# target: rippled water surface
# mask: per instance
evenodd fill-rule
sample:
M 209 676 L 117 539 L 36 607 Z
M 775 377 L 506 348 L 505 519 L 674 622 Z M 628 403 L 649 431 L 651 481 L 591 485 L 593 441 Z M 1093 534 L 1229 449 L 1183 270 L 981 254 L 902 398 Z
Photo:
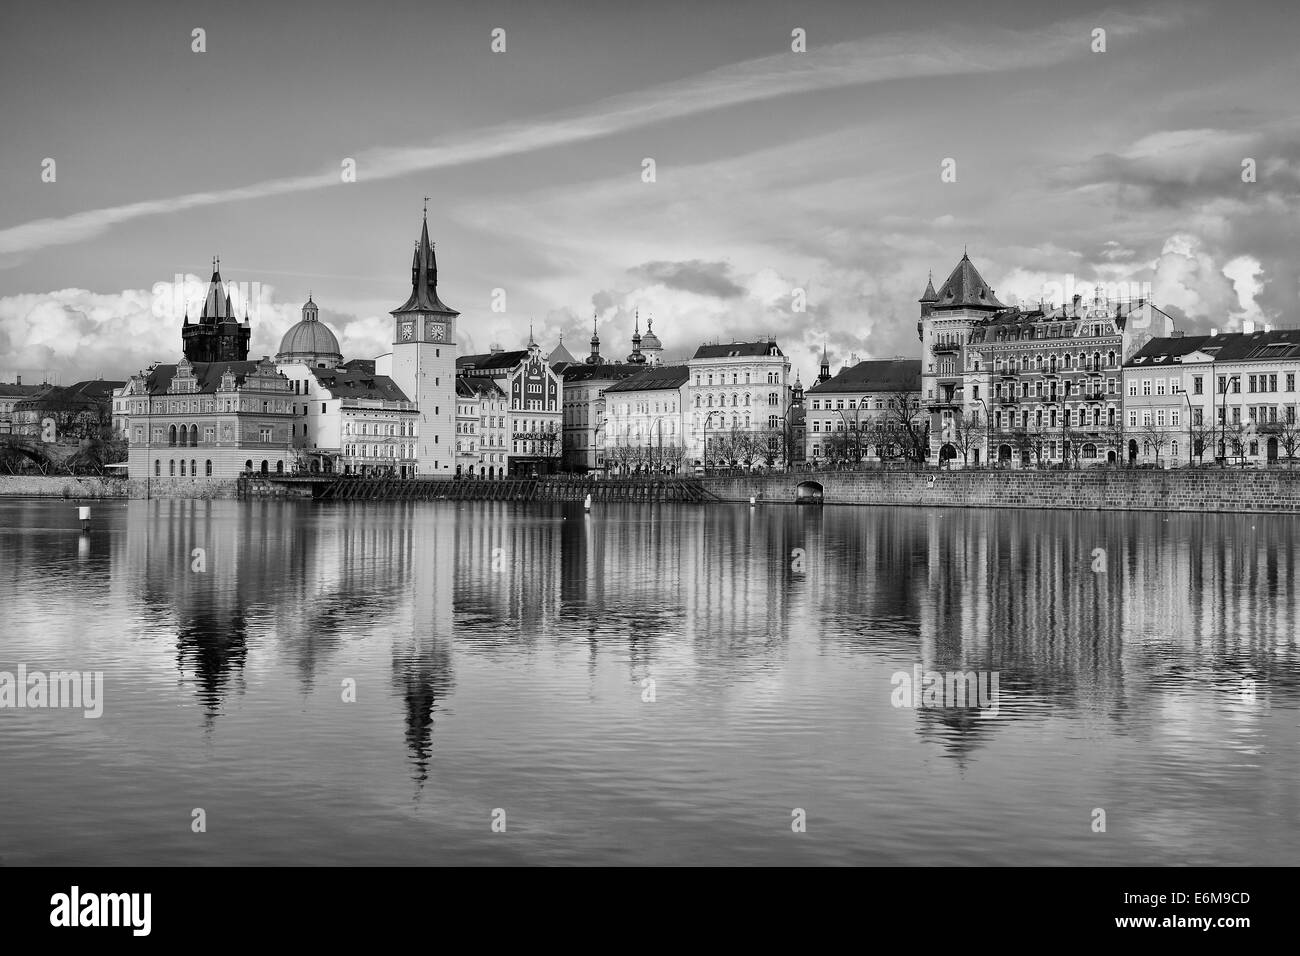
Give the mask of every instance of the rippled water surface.
M 1297 641 L 1300 521 L 1282 517 L 723 506 L 597 506 L 479 503 L 94 502 L 95 532 L 80 537 L 74 502 L 0 500 L 0 671 L 103 671 L 104 716 L 89 720 L 76 710 L 0 709 L 0 864 L 516 863 L 1293 864 L 1300 858 L 1300 646 Z M 894 707 L 897 672 L 997 672 L 997 706 Z M 207 833 L 191 832 L 193 810 L 205 810 Z M 807 832 L 791 832 L 794 809 L 805 811 Z M 1092 832 L 1096 808 L 1106 811 L 1106 833 Z M 495 809 L 504 811 L 506 832 L 492 832 Z

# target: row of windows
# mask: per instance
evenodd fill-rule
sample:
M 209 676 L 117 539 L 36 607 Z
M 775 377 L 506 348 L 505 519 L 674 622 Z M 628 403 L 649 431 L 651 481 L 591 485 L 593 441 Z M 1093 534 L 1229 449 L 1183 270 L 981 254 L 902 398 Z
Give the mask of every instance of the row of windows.
M 178 460 L 172 459 L 168 461 L 169 471 L 169 476 L 177 476 L 177 470 Z M 191 459 L 189 463 L 189 476 L 198 477 L 197 460 Z M 155 459 L 154 474 L 157 478 L 162 476 L 162 464 L 160 459 Z M 179 476 L 183 477 L 187 476 L 186 463 L 185 459 L 179 459 Z M 211 477 L 213 468 L 212 461 L 206 460 L 204 477 Z
M 415 422 L 410 420 L 403 420 L 398 423 L 374 422 L 376 423 L 359 422 L 359 430 L 354 433 L 363 436 L 373 435 L 377 437 L 415 437 Z M 344 422 L 343 435 L 349 435 L 354 434 L 351 422 Z
M 715 373 L 717 377 L 717 385 L 727 385 L 726 377 L 728 373 L 724 371 L 714 372 L 710 371 L 706 373 L 696 372 L 694 376 L 694 385 L 699 388 L 703 383 L 712 387 L 715 383 Z M 742 373 L 734 369 L 730 372 L 732 385 L 742 384 L 740 377 L 743 373 L 743 384 L 751 384 L 751 375 L 756 374 L 747 369 Z M 777 371 L 767 371 L 766 376 L 766 384 L 782 384 L 782 373 Z
M 883 410 L 886 406 L 890 409 L 896 408 L 898 400 L 893 398 L 886 400 L 875 398 L 873 407 L 877 410 Z M 835 407 L 832 409 L 832 400 L 828 398 L 824 402 L 824 410 L 844 410 L 846 399 L 834 399 Z M 858 408 L 858 400 L 851 398 L 847 400 L 847 409 L 852 410 Z M 812 410 L 823 410 L 822 400 L 814 399 L 811 404 Z M 873 400 L 862 398 L 861 409 L 867 409 Z M 912 399 L 912 407 L 917 410 L 920 406 L 919 399 Z
M 1102 363 L 1103 354 L 1099 352 L 1090 353 L 1080 352 L 1076 357 L 1066 352 L 1058 357 L 1055 353 L 1047 356 L 1039 354 L 1033 356 L 1011 357 L 1005 361 L 999 357 L 994 360 L 994 372 L 999 373 L 1004 371 L 1037 372 L 1050 372 L 1071 370 L 1076 371 L 1095 371 L 1105 368 L 1118 368 L 1117 353 L 1109 350 L 1105 355 L 1105 364 Z
M 1005 396 L 1029 399 L 1034 398 L 1042 399 L 1046 397 L 1052 400 L 1058 399 L 1058 388 L 1056 383 L 1046 383 L 1039 381 L 1034 383 L 1008 384 L 1000 384 L 995 387 L 995 396 L 1000 399 Z M 1095 382 L 1065 381 L 1061 382 L 1059 395 L 1067 400 L 1071 397 L 1101 397 L 1105 395 L 1118 395 L 1118 380 L 1109 378 L 1104 385 L 1099 380 Z M 1164 394 L 1162 381 L 1160 394 Z
M 414 458 L 414 445 L 398 444 L 373 445 L 369 444 L 344 444 L 343 453 L 345 457 L 404 459 Z
M 1073 410 L 1068 408 L 1063 410 L 1059 418 L 1056 410 L 1049 410 L 1046 416 L 1041 408 L 1032 413 L 1035 427 L 1058 427 L 1058 419 L 1061 427 L 1100 427 L 1102 420 L 1102 410 L 1098 408 Z M 999 411 L 994 414 L 995 427 L 999 429 L 1006 428 L 1013 429 L 1017 427 L 1029 428 L 1031 419 L 1031 412 L 1026 410 L 1018 415 L 1014 412 L 1004 413 Z M 1116 409 L 1106 409 L 1106 427 L 1114 427 Z

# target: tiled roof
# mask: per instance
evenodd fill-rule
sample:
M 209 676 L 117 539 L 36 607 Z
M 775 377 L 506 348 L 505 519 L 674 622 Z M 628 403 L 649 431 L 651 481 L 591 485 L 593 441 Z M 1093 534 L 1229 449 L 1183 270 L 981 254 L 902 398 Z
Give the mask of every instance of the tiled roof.
M 992 290 L 981 276 L 967 256 L 963 255 L 960 261 L 936 295 L 934 302 L 934 308 L 948 308 L 1005 309 L 1005 305 L 997 300 Z
M 595 365 L 588 365 L 584 363 L 578 363 L 566 366 L 563 370 L 563 379 L 566 384 L 573 382 L 600 380 L 618 381 L 646 370 L 646 366 L 612 362 Z
M 247 375 L 255 370 L 260 363 L 256 361 L 233 361 L 229 362 L 192 363 L 193 374 L 199 385 L 195 394 L 214 394 L 219 387 L 222 376 L 227 369 L 234 373 L 236 384 L 241 386 Z M 156 365 L 147 376 L 147 390 L 151 395 L 165 394 L 176 372 L 177 364 L 163 365 Z
M 843 370 L 828 380 L 807 389 L 806 394 L 812 396 L 823 393 L 840 392 L 919 391 L 921 382 L 921 360 L 868 360 Z
M 529 355 L 528 350 L 516 350 L 494 353 L 482 353 L 457 357 L 456 362 L 457 371 L 466 370 L 513 369 Z
M 406 402 L 411 401 L 391 378 L 359 370 L 339 368 L 334 369 L 320 368 L 309 369 L 321 386 L 329 390 L 334 398 L 363 398 L 387 401 Z
M 1126 363 L 1125 367 L 1147 366 L 1179 361 L 1185 356 L 1195 351 L 1205 351 L 1220 362 L 1300 360 L 1300 330 L 1279 330 L 1168 338 L 1160 337 L 1151 339 Z
M 740 356 L 766 356 L 775 345 L 775 341 L 759 341 L 755 342 L 735 342 L 728 344 L 708 344 L 699 346 L 692 359 L 711 359 Z M 781 356 L 784 354 L 778 347 L 775 355 Z
M 31 397 L 39 394 L 42 392 L 54 387 L 48 384 L 34 385 L 0 384 L 0 396 L 11 397 Z
M 606 393 L 611 392 L 678 389 L 689 379 L 688 367 L 684 366 L 657 366 L 649 367 L 630 377 L 617 382 L 606 389 Z

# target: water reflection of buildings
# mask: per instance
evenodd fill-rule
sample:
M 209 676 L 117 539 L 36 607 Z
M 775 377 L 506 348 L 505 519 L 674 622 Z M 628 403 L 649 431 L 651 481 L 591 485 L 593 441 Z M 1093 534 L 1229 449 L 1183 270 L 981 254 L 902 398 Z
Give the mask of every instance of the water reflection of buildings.
M 1235 691 L 1245 677 L 1274 688 L 1295 691 L 1296 556 L 1289 542 L 1298 529 L 1290 518 L 1278 524 L 1247 516 L 1222 516 L 1016 511 L 955 511 L 903 512 L 899 520 L 923 522 L 929 587 L 919 613 L 919 662 L 927 671 L 998 671 L 1001 676 L 1001 711 L 1020 717 L 1059 712 L 1107 723 L 1122 732 L 1155 721 L 1169 695 L 1216 686 Z M 917 710 L 921 734 L 941 740 L 952 755 L 963 755 L 1005 723 L 958 709 Z

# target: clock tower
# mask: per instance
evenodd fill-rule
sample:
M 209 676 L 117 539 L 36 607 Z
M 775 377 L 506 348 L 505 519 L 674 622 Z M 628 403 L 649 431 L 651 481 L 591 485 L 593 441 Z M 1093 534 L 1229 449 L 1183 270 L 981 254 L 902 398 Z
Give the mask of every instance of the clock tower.
M 433 246 L 429 239 L 426 210 L 421 236 L 412 263 L 412 292 L 407 301 L 391 313 L 394 319 L 394 332 L 391 377 L 419 409 L 416 475 L 449 478 L 454 475 L 455 453 L 455 365 L 456 357 L 455 322 L 460 313 L 441 303 L 437 291 L 437 269 Z

